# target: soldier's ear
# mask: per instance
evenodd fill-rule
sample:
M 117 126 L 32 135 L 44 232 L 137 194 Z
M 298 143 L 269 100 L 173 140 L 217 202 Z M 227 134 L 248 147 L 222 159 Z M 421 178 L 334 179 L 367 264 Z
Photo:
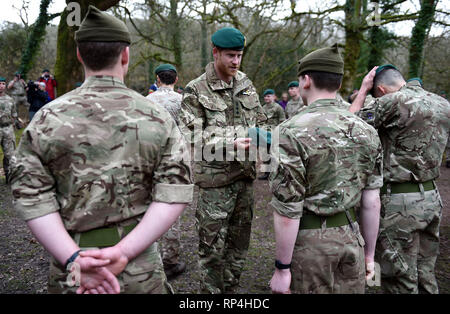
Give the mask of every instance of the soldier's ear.
M 84 66 L 85 65 L 83 60 L 82 59 L 82 58 L 79 51 L 78 46 L 76 50 L 77 54 L 77 58 L 80 63 Z
M 129 62 L 129 46 L 128 46 L 124 48 L 121 54 L 121 65 L 127 65 Z

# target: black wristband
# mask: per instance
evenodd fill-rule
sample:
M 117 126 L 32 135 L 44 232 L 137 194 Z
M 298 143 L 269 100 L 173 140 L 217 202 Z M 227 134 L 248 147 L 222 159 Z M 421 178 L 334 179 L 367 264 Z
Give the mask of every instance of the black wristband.
M 278 260 L 275 261 L 275 266 L 276 268 L 281 270 L 286 269 L 290 269 L 291 267 L 291 263 L 289 264 L 283 264 Z
M 80 250 L 76 251 L 76 252 L 72 254 L 72 256 L 68 258 L 65 264 L 65 268 L 66 270 L 69 265 L 70 264 L 76 259 L 81 251 L 82 250 Z

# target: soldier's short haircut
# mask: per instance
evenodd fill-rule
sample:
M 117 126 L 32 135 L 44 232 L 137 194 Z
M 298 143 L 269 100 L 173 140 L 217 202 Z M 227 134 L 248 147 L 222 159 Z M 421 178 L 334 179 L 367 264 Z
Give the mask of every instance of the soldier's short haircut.
M 77 45 L 82 59 L 86 67 L 94 71 L 98 71 L 111 68 L 114 66 L 123 50 L 129 45 L 124 42 L 79 42 Z
M 405 81 L 402 75 L 398 70 L 390 68 L 389 68 L 382 71 L 378 74 L 375 77 L 373 83 L 373 90 L 377 90 L 378 86 L 382 85 L 387 86 L 393 86 L 391 87 L 398 86 L 400 82 L 401 83 Z
M 157 75 L 163 84 L 167 85 L 171 85 L 175 83 L 177 77 L 177 73 L 173 71 L 169 70 L 167 71 L 162 71 L 157 74 Z
M 318 89 L 325 90 L 330 92 L 334 92 L 338 90 L 339 90 L 340 87 L 342 82 L 343 75 L 335 73 L 319 71 L 305 71 L 307 72 L 303 72 L 300 76 L 305 77 L 303 76 L 308 75 L 313 80 L 314 84 Z

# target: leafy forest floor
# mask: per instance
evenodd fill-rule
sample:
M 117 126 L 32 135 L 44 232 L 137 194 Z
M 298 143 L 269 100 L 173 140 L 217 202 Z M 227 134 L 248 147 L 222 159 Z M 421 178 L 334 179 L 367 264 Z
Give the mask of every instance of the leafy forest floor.
M 49 265 L 49 256 L 43 248 L 34 238 L 25 224 L 12 209 L 12 200 L 9 187 L 5 185 L 4 179 L 0 179 L 0 294 L 39 294 L 47 292 L 47 277 Z M 268 284 L 274 270 L 274 251 L 275 245 L 272 215 L 272 211 L 268 204 L 271 198 L 267 181 L 256 180 L 254 184 L 255 192 L 256 209 L 253 223 L 249 253 L 241 279 L 238 293 L 245 294 L 256 294 L 271 293 Z M 181 239 L 182 245 L 181 260 L 186 262 L 187 268 L 185 272 L 178 277 L 170 281 L 176 293 L 187 294 L 196 293 L 199 287 L 199 278 L 197 253 L 198 237 L 195 230 L 194 219 L 196 201 L 186 209 L 182 217 L 182 230 Z M 440 229 L 440 254 L 437 261 L 436 274 L 441 294 L 450 294 L 450 169 L 443 166 L 438 184 L 444 204 L 443 217 Z M 368 288 L 367 293 L 380 293 L 379 288 Z

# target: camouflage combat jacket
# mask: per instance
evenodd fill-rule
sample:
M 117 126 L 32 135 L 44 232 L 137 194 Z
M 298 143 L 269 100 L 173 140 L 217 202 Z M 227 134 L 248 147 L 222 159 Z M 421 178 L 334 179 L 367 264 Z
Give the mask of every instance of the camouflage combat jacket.
M 383 146 L 384 154 L 384 182 L 424 182 L 437 178 L 439 174 L 439 169 L 446 144 L 450 125 L 450 106 L 447 100 L 437 95 L 426 91 L 419 86 L 405 85 L 399 91 L 374 99 L 370 104 L 359 111 L 358 115 L 377 128 Z
M 304 209 L 311 211 L 318 215 L 326 216 L 333 215 L 351 208 L 360 203 L 362 189 L 377 189 L 383 185 L 382 172 L 382 149 L 380 140 L 375 129 L 351 113 L 337 99 L 322 99 L 316 101 L 304 108 L 296 115 L 276 128 L 272 136 L 271 159 L 272 172 L 269 177 L 269 183 L 273 196 L 271 204 L 279 214 L 296 220 L 301 217 Z
M 166 87 L 160 87 L 158 90 L 145 97 L 160 105 L 168 111 L 179 125 L 179 116 L 181 108 L 182 94 L 175 92 L 172 88 Z
M 194 178 L 195 184 L 205 188 L 225 186 L 240 179 L 254 179 L 256 175 L 255 161 L 239 161 L 234 154 L 234 140 L 238 137 L 248 137 L 248 127 L 261 126 L 267 119 L 259 102 L 258 94 L 252 83 L 244 73 L 239 71 L 229 85 L 218 78 L 214 68 L 214 62 L 206 65 L 206 73 L 189 83 L 184 90 L 180 120 L 180 126 L 194 148 Z M 205 158 L 204 150 L 210 150 L 217 153 L 214 158 Z M 200 146 L 200 153 L 195 147 Z
M 264 104 L 262 107 L 267 117 L 267 121 L 266 122 L 267 126 L 273 127 L 277 126 L 286 119 L 284 111 L 282 107 L 278 104 L 274 102 L 273 102 L 269 104 Z
M 294 116 L 304 105 L 301 97 L 300 96 L 298 100 L 290 99 L 287 104 L 285 110 L 286 118 L 288 119 Z
M 27 86 L 20 80 L 16 81 L 12 81 L 9 83 L 14 82 L 10 90 L 9 88 L 9 93 L 14 96 L 25 96 L 26 94 L 25 87 Z
M 12 124 L 17 115 L 15 108 L 14 101 L 11 97 L 5 94 L 2 96 L 0 96 L 0 127 L 2 127 L 7 126 Z
M 167 111 L 124 85 L 119 79 L 108 76 L 91 76 L 78 88 L 58 98 L 38 111 L 24 133 L 16 154 L 16 162 L 11 174 L 12 190 L 15 208 L 25 221 L 59 211 L 67 231 L 80 232 L 122 222 L 138 222 L 152 201 L 170 203 L 189 203 L 194 195 L 187 145 L 177 126 Z

